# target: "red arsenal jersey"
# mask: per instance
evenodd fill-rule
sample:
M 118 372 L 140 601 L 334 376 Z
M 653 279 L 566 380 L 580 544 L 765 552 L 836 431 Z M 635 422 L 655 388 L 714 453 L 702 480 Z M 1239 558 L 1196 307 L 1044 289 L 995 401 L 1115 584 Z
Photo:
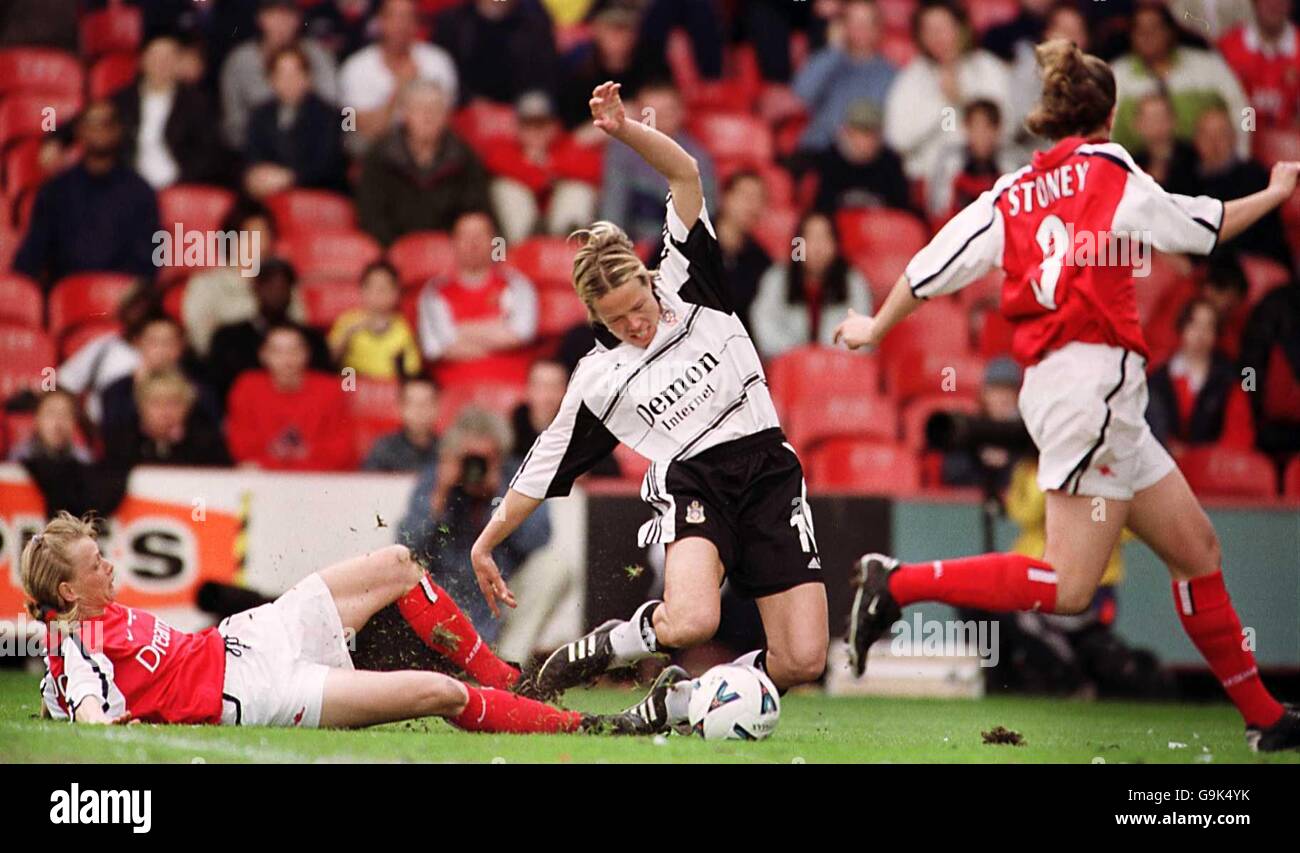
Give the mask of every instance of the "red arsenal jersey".
M 920 298 L 955 292 L 998 266 L 1006 275 L 1001 298 L 1001 312 L 1013 325 L 1013 354 L 1024 365 L 1034 364 L 1049 352 L 1071 342 L 1103 343 L 1147 354 L 1137 311 L 1135 287 L 1142 287 L 1152 248 L 1163 252 L 1208 254 L 1217 242 L 1223 214 L 1223 202 L 1203 196 L 1194 198 L 1167 193 L 1134 163 L 1127 151 L 1116 143 L 1092 143 L 1075 136 L 1033 156 L 1032 164 L 1001 177 L 992 188 L 956 215 L 908 264 L 905 272 L 913 293 Z
M 225 666 L 225 643 L 215 627 L 189 634 L 175 629 L 148 612 L 110 602 L 102 616 L 82 621 L 75 633 L 58 637 L 58 648 L 47 657 L 48 675 L 43 688 L 48 706 L 52 698 L 58 705 L 49 709 L 58 717 L 68 716 L 83 701 L 96 701 L 111 718 L 129 711 L 143 722 L 193 724 L 220 723 Z
M 1300 117 L 1300 28 L 1288 23 L 1276 45 L 1267 44 L 1254 24 L 1245 23 L 1235 28 L 1225 35 L 1217 47 L 1238 78 L 1258 116 L 1258 127 L 1291 127 Z

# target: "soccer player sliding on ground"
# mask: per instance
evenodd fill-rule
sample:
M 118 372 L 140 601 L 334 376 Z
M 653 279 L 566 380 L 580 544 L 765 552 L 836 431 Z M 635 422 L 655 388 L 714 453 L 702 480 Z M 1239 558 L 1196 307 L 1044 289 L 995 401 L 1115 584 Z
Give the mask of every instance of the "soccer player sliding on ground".
M 584 242 L 574 259 L 573 283 L 589 314 L 598 343 L 577 365 L 557 417 L 528 452 L 504 499 L 472 548 L 472 560 L 482 591 L 492 609 L 516 603 L 493 561 L 492 552 L 544 499 L 568 494 L 574 480 L 622 442 L 651 461 L 640 493 L 655 513 L 639 530 L 639 546 L 663 543 L 666 549 L 664 600 L 644 602 L 627 621 L 613 620 L 554 652 L 528 679 L 535 696 L 548 697 L 650 655 L 708 641 L 718 628 L 723 577 L 741 594 L 756 599 L 769 645 L 741 657 L 740 662 L 764 668 L 780 690 L 818 678 L 824 669 L 828 637 L 827 602 L 801 464 L 782 433 L 758 355 L 744 325 L 732 310 L 718 243 L 705 206 L 697 162 L 669 137 L 625 115 L 617 83 L 598 85 L 590 101 L 595 126 L 631 147 L 669 181 L 662 261 L 653 274 L 644 267 L 627 235 L 613 223 L 599 221 L 576 235 Z M 639 712 L 663 728 L 685 722 L 691 682 L 680 668 L 670 666 L 660 677 Z
M 1114 77 L 1105 62 L 1060 39 L 1036 48 L 1044 79 L 1041 100 L 1026 122 L 1029 130 L 1056 143 L 959 212 L 911 262 L 875 318 L 850 313 L 834 334 L 851 348 L 874 345 L 931 296 L 955 292 L 997 266 L 1005 270 L 1001 311 L 1014 324 L 1013 353 L 1027 367 L 1018 405 L 1039 452 L 1038 483 L 1047 495 L 1046 547 L 1042 560 L 1006 552 L 908 565 L 875 553 L 860 558 L 850 632 L 851 657 L 859 674 L 865 669 L 868 648 L 899 618 L 900 607 L 925 600 L 990 611 L 1037 610 L 1070 615 L 1086 609 L 1125 525 L 1165 562 L 1172 576 L 1175 607 L 1186 631 L 1244 718 L 1251 747 L 1265 752 L 1300 746 L 1300 713 L 1279 703 L 1264 687 L 1222 577 L 1218 537 L 1176 465 L 1147 427 L 1146 348 L 1139 323 L 1131 257 L 1107 265 L 1109 235 L 1136 235 L 1128 249 L 1203 254 L 1240 233 L 1294 192 L 1300 162 L 1277 163 L 1267 189 L 1231 202 L 1169 194 L 1140 169 L 1123 147 L 1109 141 L 1117 101 Z M 1092 258 L 1074 257 L 1081 240 L 1103 248 Z
M 148 612 L 118 604 L 114 600 L 114 567 L 100 553 L 92 523 L 63 512 L 27 544 L 21 556 L 21 576 L 31 614 L 50 623 L 51 640 L 42 688 L 44 710 L 52 716 L 84 723 L 123 723 L 135 720 L 156 723 L 286 726 L 350 728 L 436 715 L 468 731 L 535 733 L 577 732 L 649 733 L 650 727 L 636 715 L 594 716 L 558 709 L 510 692 L 521 673 L 494 655 L 450 597 L 429 579 L 404 546 L 396 545 L 339 563 L 307 577 L 275 601 L 226 618 L 217 626 L 193 634 L 178 631 Z M 353 670 L 347 642 L 380 609 L 394 602 L 409 625 L 432 650 L 449 658 L 484 685 L 478 688 L 433 671 L 370 672 Z

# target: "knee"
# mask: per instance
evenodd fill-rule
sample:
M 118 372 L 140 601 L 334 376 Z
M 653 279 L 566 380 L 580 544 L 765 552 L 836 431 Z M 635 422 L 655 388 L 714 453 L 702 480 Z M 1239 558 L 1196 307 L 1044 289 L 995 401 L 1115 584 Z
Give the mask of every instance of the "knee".
M 391 579 L 395 585 L 400 585 L 404 592 L 420 580 L 423 570 L 413 558 L 409 548 L 400 544 L 394 544 L 381 549 L 376 555 L 385 577 Z
M 420 678 L 413 690 L 415 701 L 422 715 L 454 717 L 463 712 L 468 701 L 468 693 L 464 685 L 455 679 L 440 673 L 430 672 L 415 673 Z
M 660 606 L 660 612 L 664 612 L 661 623 L 657 617 L 655 627 L 658 640 L 662 645 L 674 648 L 689 648 L 706 642 L 716 634 L 720 619 L 720 612 L 715 608 L 700 607 L 692 608 L 671 608 L 666 604 Z
M 1089 608 L 1096 593 L 1095 586 L 1062 580 L 1058 584 L 1055 608 L 1053 612 L 1059 615 L 1071 615 L 1083 613 Z
M 767 657 L 768 674 L 779 688 L 784 689 L 818 680 L 822 675 L 826 667 L 827 657 L 827 643 L 800 643 L 787 649 L 770 651 Z

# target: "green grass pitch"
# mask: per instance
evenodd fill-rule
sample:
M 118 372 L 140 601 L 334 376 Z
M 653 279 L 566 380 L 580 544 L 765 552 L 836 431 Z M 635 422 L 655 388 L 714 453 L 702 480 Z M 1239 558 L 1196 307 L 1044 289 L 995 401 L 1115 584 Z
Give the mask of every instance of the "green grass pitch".
M 770 739 L 759 743 L 709 742 L 675 735 L 665 739 L 564 736 L 479 735 L 459 732 L 437 718 L 358 731 L 331 731 L 248 728 L 137 726 L 103 728 L 38 720 L 37 678 L 22 673 L 0 672 L 0 764 L 32 762 L 479 762 L 536 763 L 589 762 L 741 763 L 932 762 L 1194 763 L 1281 762 L 1300 763 L 1300 752 L 1260 757 L 1248 751 L 1238 717 L 1231 706 L 1077 702 L 1032 698 L 994 698 L 982 700 L 909 700 L 874 698 L 833 698 L 810 692 L 785 696 L 780 727 Z M 592 711 L 613 711 L 631 704 L 641 693 L 629 690 L 595 689 L 568 693 L 566 705 Z M 1023 746 L 983 745 L 981 733 L 1000 725 L 1023 734 Z

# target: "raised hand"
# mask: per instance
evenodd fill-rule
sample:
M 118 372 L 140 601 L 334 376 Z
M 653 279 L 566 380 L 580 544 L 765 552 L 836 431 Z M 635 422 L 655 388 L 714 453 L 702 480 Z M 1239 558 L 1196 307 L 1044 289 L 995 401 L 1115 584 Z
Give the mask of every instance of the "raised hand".
M 595 87 L 589 102 L 594 126 L 609 134 L 614 135 L 623 128 L 626 116 L 620 94 L 621 84 L 608 81 Z

